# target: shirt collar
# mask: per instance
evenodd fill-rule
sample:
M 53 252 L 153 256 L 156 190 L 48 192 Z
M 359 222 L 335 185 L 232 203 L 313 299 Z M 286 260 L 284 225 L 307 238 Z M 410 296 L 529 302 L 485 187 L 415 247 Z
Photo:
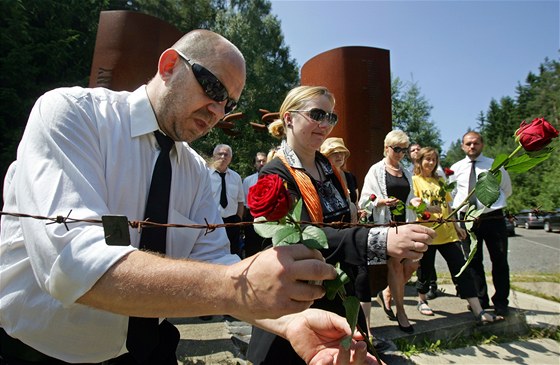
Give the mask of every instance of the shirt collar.
M 159 129 L 158 123 L 147 94 L 146 85 L 142 85 L 130 94 L 129 99 L 130 110 L 131 130 L 131 137 L 133 138 L 141 136 L 146 134 L 150 134 Z M 181 155 L 180 151 L 184 147 L 182 143 L 175 142 L 175 147 L 177 158 L 177 162 L 181 163 Z M 164 134 L 163 131 L 159 130 Z
M 137 89 L 129 95 L 131 124 L 131 137 L 137 137 L 141 135 L 147 134 L 159 129 L 156 117 L 149 101 L 145 84 Z
M 286 140 L 282 140 L 282 142 L 280 148 L 281 153 L 283 154 L 286 160 L 289 165 L 290 166 L 294 168 L 303 169 L 303 166 L 298 156 L 297 155 L 288 144 Z
M 217 172 L 219 173 L 219 171 L 213 167 L 210 167 L 210 170 L 212 173 Z M 230 169 L 229 170 L 229 166 L 224 172 L 227 174 L 228 174 Z

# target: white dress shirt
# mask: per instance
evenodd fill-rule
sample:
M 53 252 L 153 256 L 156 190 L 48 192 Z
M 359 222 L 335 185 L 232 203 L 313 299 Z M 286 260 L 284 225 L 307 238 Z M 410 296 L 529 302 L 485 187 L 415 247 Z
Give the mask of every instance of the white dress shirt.
M 246 177 L 243 181 L 243 187 L 245 198 L 245 206 L 247 206 L 248 200 L 248 198 L 249 188 L 256 184 L 258 180 L 259 172 L 255 172 L 255 173 Z
M 465 199 L 468 195 L 469 191 L 469 179 L 472 165 L 470 158 L 466 157 L 451 166 L 451 170 L 453 170 L 454 174 L 450 176 L 448 181 L 451 182 L 456 181 L 457 184 L 452 195 L 453 196 L 452 208 L 457 208 Z M 512 193 L 511 181 L 509 175 L 506 170 L 502 168 L 501 173 L 500 194 L 496 202 L 489 207 L 485 207 L 481 202 L 477 200 L 477 209 L 484 208 L 483 213 L 487 213 L 499 209 L 505 208 L 507 204 L 506 200 Z M 491 167 L 494 160 L 480 154 L 476 160 L 475 166 L 476 176 L 477 176 L 482 172 L 490 170 Z M 465 212 L 467 208 L 466 206 L 460 210 Z
M 25 213 L 53 217 L 59 215 L 82 219 L 87 218 L 98 219 L 107 214 L 125 215 L 130 220 L 142 220 L 153 170 L 159 151 L 153 132 L 159 127 L 143 86 L 133 92 L 115 92 L 105 89 L 64 88 L 51 91 L 39 98 L 32 111 L 17 154 L 17 162 L 11 166 L 4 188 L 4 211 Z M 77 304 L 76 300 L 85 294 L 109 268 L 122 257 L 138 247 L 140 235 L 137 229 L 129 229 L 131 246 L 110 246 L 105 243 L 103 227 L 99 224 L 80 223 L 57 224 L 47 224 L 47 221 L 3 215 L 1 220 L 0 253 L 0 326 L 11 336 L 48 355 L 69 362 L 100 362 L 125 353 L 128 317 Z M 176 143 L 171 153 L 172 175 L 169 215 L 169 223 L 188 224 L 222 223 L 212 195 L 209 175 L 204 160 L 185 143 Z M 168 228 L 166 250 L 168 256 L 227 264 L 238 261 L 239 257 L 230 254 L 229 243 L 223 228 L 208 232 L 199 229 L 181 228 Z
M 238 211 L 239 203 L 245 203 L 245 200 L 243 191 L 242 180 L 239 174 L 233 170 L 229 168 L 226 169 L 225 182 L 226 180 L 226 192 L 228 204 L 224 209 L 220 204 L 220 200 L 222 181 L 218 171 L 213 168 L 209 168 L 210 172 L 213 196 L 222 218 L 226 218 L 235 215 Z

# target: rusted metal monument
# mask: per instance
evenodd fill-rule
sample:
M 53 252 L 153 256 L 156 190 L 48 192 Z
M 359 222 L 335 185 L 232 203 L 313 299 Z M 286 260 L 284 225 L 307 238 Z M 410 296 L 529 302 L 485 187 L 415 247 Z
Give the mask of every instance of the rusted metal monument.
M 100 15 L 99 23 L 89 82 L 89 87 L 103 87 L 120 91 L 124 90 L 131 91 L 148 82 L 156 73 L 156 67 L 160 54 L 178 40 L 183 34 L 176 28 L 164 21 L 149 15 L 128 11 L 102 11 Z
M 383 141 L 387 133 L 392 129 L 389 50 L 369 47 L 341 47 L 319 54 L 304 64 L 301 71 L 301 85 L 323 85 L 334 93 L 336 100 L 335 110 L 339 116 L 339 122 L 330 136 L 342 137 L 351 154 L 347 164 L 347 169 L 356 175 L 360 189 L 369 167 L 383 157 Z

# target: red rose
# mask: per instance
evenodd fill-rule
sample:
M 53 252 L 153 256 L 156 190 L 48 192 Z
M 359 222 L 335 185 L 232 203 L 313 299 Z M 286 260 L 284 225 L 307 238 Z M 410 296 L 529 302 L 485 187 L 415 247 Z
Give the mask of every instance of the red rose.
M 446 176 L 448 177 L 454 174 L 454 171 L 449 168 L 445 167 L 443 170 L 445 175 Z
M 249 188 L 248 200 L 247 204 L 253 217 L 264 217 L 269 221 L 276 221 L 287 215 L 291 207 L 290 197 L 287 191 L 283 181 L 279 176 L 275 174 L 261 176 L 256 184 Z
M 527 151 L 539 151 L 548 145 L 552 139 L 558 137 L 559 133 L 552 125 L 543 118 L 535 118 L 529 125 L 524 121 L 520 124 L 520 128 L 515 133 L 522 147 Z
M 375 194 L 371 194 L 369 198 L 372 202 L 373 201 L 376 199 L 376 195 Z
M 424 220 L 429 220 L 431 216 L 432 215 L 428 212 L 426 211 L 422 213 L 422 215 L 421 219 Z

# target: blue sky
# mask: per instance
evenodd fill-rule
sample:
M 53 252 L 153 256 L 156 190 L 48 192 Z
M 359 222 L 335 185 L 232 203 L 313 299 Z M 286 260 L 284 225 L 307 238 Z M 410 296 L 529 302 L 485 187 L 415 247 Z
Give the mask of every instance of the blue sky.
M 350 46 L 367 46 L 390 50 L 391 72 L 406 82 L 415 81 L 432 106 L 431 119 L 440 130 L 445 150 L 469 128 L 475 129 L 480 111 L 486 112 L 491 100 L 507 96 L 515 97 L 515 88 L 520 83 L 524 84 L 528 72 L 538 73 L 538 67 L 546 58 L 558 60 L 560 55 L 560 1 L 456 1 L 452 0 L 430 1 L 329 1 L 297 1 L 273 0 L 271 13 L 278 17 L 290 54 L 300 67 L 317 54 L 339 47 Z

